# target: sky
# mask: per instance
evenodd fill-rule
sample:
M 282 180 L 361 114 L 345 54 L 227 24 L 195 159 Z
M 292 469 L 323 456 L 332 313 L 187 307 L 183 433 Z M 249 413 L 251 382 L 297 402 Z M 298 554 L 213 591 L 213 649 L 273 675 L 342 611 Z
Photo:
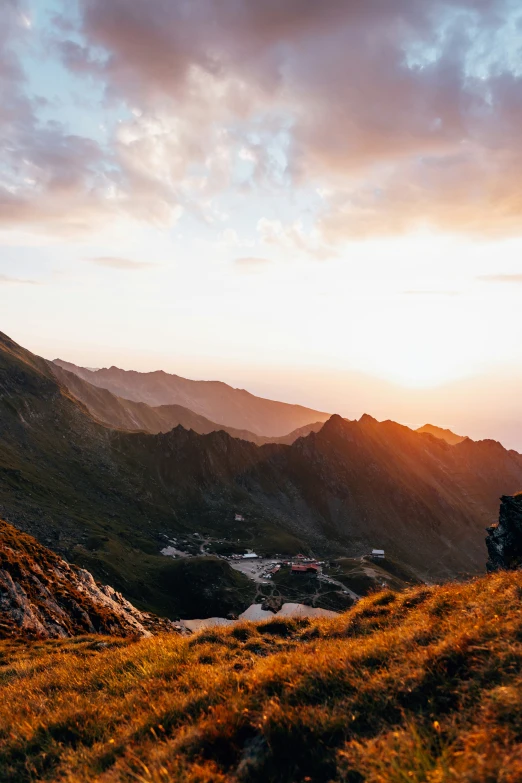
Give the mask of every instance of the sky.
M 194 378 L 218 378 L 260 394 L 354 416 L 364 411 L 418 425 L 429 419 L 477 437 L 496 437 L 522 450 L 522 318 L 522 143 L 522 8 L 517 0 L 342 0 L 0 0 L 0 329 L 34 352 L 94 367 L 116 365 L 145 371 L 159 368 Z

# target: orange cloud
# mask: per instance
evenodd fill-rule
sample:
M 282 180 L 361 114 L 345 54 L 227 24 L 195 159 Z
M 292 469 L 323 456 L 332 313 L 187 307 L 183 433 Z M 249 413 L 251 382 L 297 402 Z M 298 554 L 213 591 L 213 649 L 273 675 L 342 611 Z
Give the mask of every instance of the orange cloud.
M 263 267 L 270 263 L 270 260 L 265 258 L 259 257 L 242 257 L 234 259 L 234 265 L 244 271 L 249 271 Z

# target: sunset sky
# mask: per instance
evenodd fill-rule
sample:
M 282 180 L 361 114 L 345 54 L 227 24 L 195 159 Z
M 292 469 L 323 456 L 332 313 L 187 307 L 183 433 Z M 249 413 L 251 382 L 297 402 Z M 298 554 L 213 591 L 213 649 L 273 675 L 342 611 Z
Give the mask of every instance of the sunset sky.
M 196 378 L 215 377 L 264 395 L 356 416 L 363 410 L 421 425 L 430 412 L 438 424 L 471 428 L 470 434 L 499 438 L 522 449 L 520 405 L 522 341 L 522 5 L 516 0 L 139 0 L 0 0 L 0 329 L 36 353 L 92 366 L 116 365 L 140 370 L 163 369 Z M 509 420 L 521 434 L 510 436 Z

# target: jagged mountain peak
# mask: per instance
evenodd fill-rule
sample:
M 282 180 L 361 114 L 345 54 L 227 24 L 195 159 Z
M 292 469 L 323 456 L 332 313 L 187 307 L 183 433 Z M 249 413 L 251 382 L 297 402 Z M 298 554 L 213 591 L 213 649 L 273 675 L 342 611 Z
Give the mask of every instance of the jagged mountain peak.
M 415 431 L 422 434 L 425 433 L 444 441 L 451 445 L 456 445 L 468 439 L 466 436 L 462 436 L 455 433 L 450 429 L 440 427 L 427 423 Z
M 365 413 L 359 418 L 358 423 L 363 425 L 367 424 L 371 425 L 372 424 L 379 424 L 378 420 L 369 414 Z
M 323 430 L 332 430 L 336 429 L 343 428 L 347 420 L 340 415 L 335 413 L 327 420 L 323 426 Z

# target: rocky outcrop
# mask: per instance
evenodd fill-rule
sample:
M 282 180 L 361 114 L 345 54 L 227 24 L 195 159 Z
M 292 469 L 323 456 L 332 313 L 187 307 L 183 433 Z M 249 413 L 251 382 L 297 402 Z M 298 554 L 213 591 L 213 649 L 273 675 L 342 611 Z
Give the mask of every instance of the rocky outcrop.
M 175 630 L 173 624 L 169 621 L 141 612 L 112 588 L 97 584 L 89 571 L 72 566 L 31 537 L 22 533 L 6 522 L 0 520 L 0 637 L 51 638 L 69 637 L 84 634 L 98 634 L 124 636 L 149 636 L 155 632 Z
M 522 493 L 512 496 L 502 496 L 498 523 L 487 528 L 488 535 L 486 541 L 489 557 L 486 568 L 490 572 L 501 570 L 516 570 L 522 568 Z

